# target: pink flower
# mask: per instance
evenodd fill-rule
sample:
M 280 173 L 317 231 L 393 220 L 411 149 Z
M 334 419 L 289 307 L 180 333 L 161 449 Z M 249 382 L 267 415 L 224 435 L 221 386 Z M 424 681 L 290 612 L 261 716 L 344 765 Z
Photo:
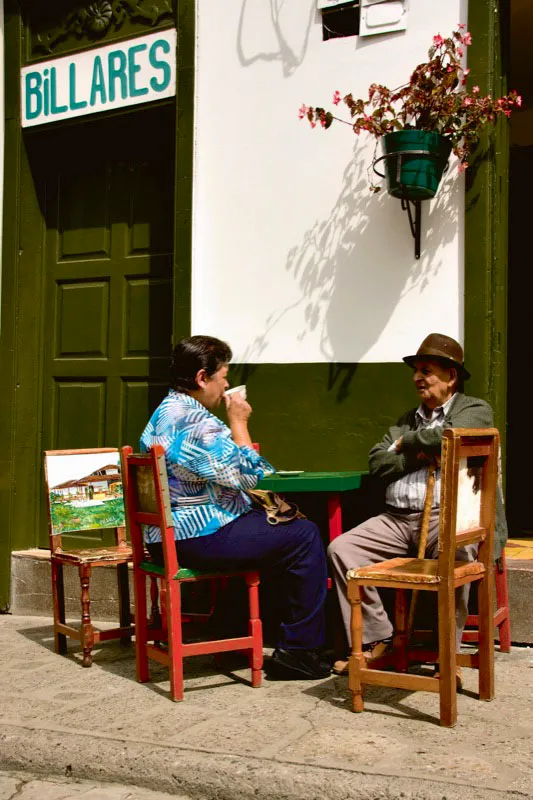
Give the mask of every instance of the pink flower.
M 341 95 L 339 91 L 335 91 L 333 97 L 333 103 L 334 105 L 338 105 L 340 103 L 341 99 Z
M 313 129 L 316 127 L 316 123 L 314 121 L 310 120 L 310 124 Z
M 304 104 L 303 103 L 298 112 L 298 115 L 299 119 L 303 119 L 307 115 L 309 108 Z
M 459 28 L 457 29 L 463 30 L 467 27 L 466 26 L 465 24 L 461 24 L 459 23 L 457 27 Z
M 472 98 L 468 97 L 466 97 L 463 102 L 463 103 L 464 106 L 468 106 L 472 105 L 473 101 Z
M 519 95 L 517 95 L 515 99 L 515 105 L 519 107 L 523 106 L 522 105 L 522 97 Z
M 480 87 L 476 85 L 472 88 L 472 92 L 475 94 L 479 93 L 480 89 Z
M 464 72 L 464 77 L 466 77 L 468 76 L 470 72 L 470 68 L 465 68 L 463 72 Z
M 471 33 L 470 32 L 466 32 L 463 36 L 462 40 L 463 44 L 467 46 L 471 45 L 472 41 Z
M 461 173 L 465 172 L 465 171 L 468 167 L 469 166 L 467 162 L 460 162 L 458 168 L 458 172 Z
M 511 115 L 511 111 L 509 110 L 505 110 L 502 112 L 506 115 L 505 116 L 509 118 Z
M 433 38 L 433 42 L 435 47 L 439 47 L 443 45 L 444 44 L 444 40 L 441 35 L 435 35 Z
M 319 119 L 321 125 L 324 129 L 326 126 L 326 119 L 324 115 L 321 115 Z
M 464 53 L 465 52 L 461 49 L 463 48 L 457 48 L 457 52 L 459 56 L 459 57 L 463 57 Z

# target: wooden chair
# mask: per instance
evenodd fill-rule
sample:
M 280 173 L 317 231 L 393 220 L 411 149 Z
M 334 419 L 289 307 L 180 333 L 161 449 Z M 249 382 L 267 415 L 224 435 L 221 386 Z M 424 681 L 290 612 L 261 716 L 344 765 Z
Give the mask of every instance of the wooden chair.
M 119 638 L 123 644 L 130 642 L 134 629 L 131 623 L 128 577 L 128 564 L 132 559 L 132 551 L 126 540 L 126 535 L 119 452 L 117 448 L 100 448 L 96 449 L 44 451 L 44 461 L 50 541 L 55 653 L 67 654 L 67 636 L 80 641 L 83 651 L 82 665 L 89 668 L 92 663 L 92 649 L 96 643 Z M 97 567 L 117 567 L 120 627 L 104 630 L 97 630 L 91 622 L 90 601 L 90 583 L 92 570 Z M 67 564 L 77 567 L 81 586 L 81 628 L 66 625 L 63 567 Z M 109 527 L 114 529 L 116 545 L 112 546 L 98 546 L 81 549 L 63 548 L 63 535 L 69 533 L 93 534 Z
M 180 568 L 177 559 L 164 451 L 160 445 L 154 445 L 148 454 L 133 454 L 130 446 L 122 449 L 123 476 L 126 500 L 127 523 L 132 542 L 135 597 L 137 679 L 141 682 L 149 681 L 149 658 L 169 667 L 171 700 L 183 701 L 183 659 L 188 656 L 237 651 L 247 653 L 251 671 L 251 683 L 253 687 L 261 686 L 263 656 L 262 625 L 259 615 L 259 574 L 255 571 L 218 572 Z M 244 578 L 248 587 L 249 609 L 248 636 L 190 643 L 184 643 L 182 634 L 181 593 L 182 583 L 233 577 L 239 575 Z M 148 577 L 158 580 L 164 593 L 165 601 L 162 613 L 166 618 L 160 626 L 149 623 L 146 600 Z M 155 525 L 161 529 L 164 566 L 155 565 L 144 558 L 143 525 Z
M 510 653 L 511 649 L 511 638 L 510 615 L 508 586 L 505 554 L 503 551 L 501 555 L 496 561 L 495 566 L 495 582 L 496 608 L 493 615 L 493 626 L 498 628 L 499 642 L 499 648 L 500 652 Z M 466 621 L 466 624 L 462 639 L 463 643 L 478 643 L 479 639 L 479 614 L 469 614 Z
M 353 712 L 363 712 L 363 686 L 367 684 L 396 687 L 406 690 L 422 690 L 440 694 L 440 725 L 451 727 L 455 725 L 457 716 L 456 689 L 456 665 L 473 667 L 479 669 L 479 698 L 490 701 L 494 696 L 493 588 L 494 575 L 493 544 L 498 461 L 499 435 L 497 429 L 447 429 L 443 431 L 439 543 L 439 559 L 396 558 L 348 572 L 348 597 L 352 605 L 351 631 L 352 637 L 352 653 L 349 660 L 349 683 L 353 698 Z M 360 589 L 365 586 L 395 588 L 395 633 L 391 652 L 367 664 L 363 651 L 363 624 Z M 409 647 L 407 628 L 407 590 L 432 591 L 438 593 L 438 652 Z M 479 631 L 479 648 L 475 654 L 456 654 L 455 591 L 459 586 L 478 581 Z M 438 662 L 440 678 L 406 674 L 410 661 Z M 479 541 L 478 561 L 473 562 L 455 561 L 455 548 Z M 398 671 L 388 673 L 381 668 L 392 666 Z

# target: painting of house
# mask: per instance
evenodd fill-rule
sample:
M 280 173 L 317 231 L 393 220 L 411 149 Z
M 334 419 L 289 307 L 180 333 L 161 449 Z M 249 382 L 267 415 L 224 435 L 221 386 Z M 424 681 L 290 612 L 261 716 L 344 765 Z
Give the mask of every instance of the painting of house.
M 88 475 L 76 480 L 69 480 L 51 488 L 52 492 L 64 499 L 68 499 L 74 504 L 83 504 L 90 501 L 94 504 L 103 502 L 112 499 L 122 492 L 122 487 L 119 466 L 111 464 L 103 467 Z
M 51 526 L 54 534 L 75 531 L 115 527 L 124 525 L 124 515 L 123 494 L 118 451 L 111 453 L 107 450 L 103 452 L 62 453 L 45 453 L 45 467 L 47 479 Z

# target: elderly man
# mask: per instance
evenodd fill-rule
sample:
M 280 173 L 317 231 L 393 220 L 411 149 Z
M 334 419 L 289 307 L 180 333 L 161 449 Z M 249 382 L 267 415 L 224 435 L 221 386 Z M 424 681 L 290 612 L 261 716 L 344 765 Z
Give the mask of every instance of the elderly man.
M 470 377 L 464 366 L 463 352 L 459 343 L 444 334 L 432 333 L 421 344 L 416 354 L 403 359 L 413 370 L 413 378 L 420 405 L 404 414 L 369 453 L 370 472 L 383 480 L 386 487 L 386 511 L 337 538 L 330 544 L 328 552 L 347 636 L 350 643 L 350 607 L 346 591 L 346 572 L 350 569 L 417 552 L 430 461 L 440 455 L 443 429 L 449 427 L 480 428 L 493 426 L 492 408 L 485 401 L 464 395 L 464 381 Z M 383 654 L 391 640 L 393 629 L 376 588 L 365 587 L 362 605 L 363 616 L 364 648 L 369 660 Z M 438 541 L 440 488 L 440 470 L 437 468 L 426 552 L 426 557 L 437 557 Z M 459 649 L 468 610 L 468 585 L 456 591 L 456 644 Z M 507 537 L 507 529 L 500 495 L 497 504 L 496 529 L 496 558 Z M 457 549 L 457 560 L 471 561 L 476 558 L 477 544 Z M 333 671 L 338 674 L 347 673 L 347 657 L 334 662 Z

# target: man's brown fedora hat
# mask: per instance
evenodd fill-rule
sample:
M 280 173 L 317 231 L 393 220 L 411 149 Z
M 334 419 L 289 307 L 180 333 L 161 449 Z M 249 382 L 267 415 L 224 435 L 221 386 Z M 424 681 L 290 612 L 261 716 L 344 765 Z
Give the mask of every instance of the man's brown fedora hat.
M 457 367 L 463 379 L 467 379 L 471 376 L 464 366 L 464 357 L 463 350 L 460 344 L 452 338 L 442 334 L 436 333 L 430 333 L 424 340 L 420 346 L 416 354 L 404 357 L 403 361 L 413 368 L 415 360 L 423 358 L 434 358 L 444 362 L 449 366 Z

